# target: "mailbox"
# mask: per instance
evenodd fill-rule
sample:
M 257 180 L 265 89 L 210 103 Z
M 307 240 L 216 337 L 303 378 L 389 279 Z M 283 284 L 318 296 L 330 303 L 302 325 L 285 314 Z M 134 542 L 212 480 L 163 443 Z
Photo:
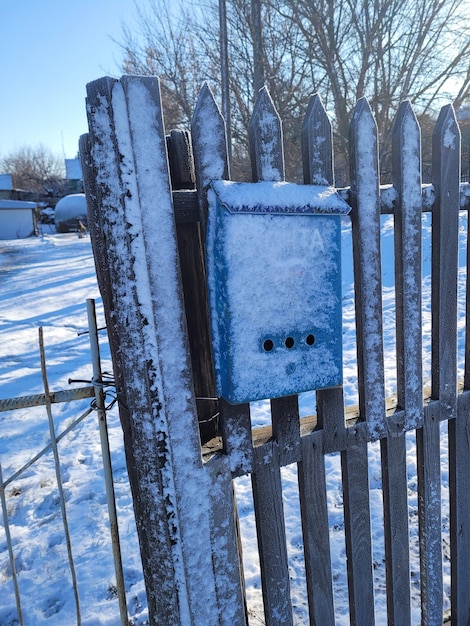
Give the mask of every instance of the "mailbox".
M 269 182 L 245 183 L 213 181 L 208 194 L 207 273 L 212 338 L 217 394 L 233 404 L 284 396 L 305 391 L 338 386 L 342 381 L 341 221 L 341 217 L 349 213 L 350 207 L 332 187 Z

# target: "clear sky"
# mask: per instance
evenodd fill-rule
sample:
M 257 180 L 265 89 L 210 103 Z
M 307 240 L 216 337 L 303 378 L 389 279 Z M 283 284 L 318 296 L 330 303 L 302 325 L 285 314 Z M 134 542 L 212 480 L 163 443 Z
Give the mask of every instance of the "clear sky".
M 112 38 L 121 39 L 121 23 L 125 21 L 130 24 L 134 21 L 135 11 L 133 0 L 0 0 L 0 157 L 24 145 L 36 146 L 41 143 L 59 155 L 74 159 L 77 153 L 79 136 L 87 131 L 85 100 L 87 83 L 104 75 L 119 76 L 122 52 Z

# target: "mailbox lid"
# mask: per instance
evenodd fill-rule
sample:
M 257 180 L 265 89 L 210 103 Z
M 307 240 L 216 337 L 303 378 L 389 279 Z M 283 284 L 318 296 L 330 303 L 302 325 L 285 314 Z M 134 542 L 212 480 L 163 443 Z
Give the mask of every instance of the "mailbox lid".
M 211 188 L 217 197 L 217 201 L 231 213 L 320 214 L 348 215 L 351 208 L 337 192 L 334 187 L 315 185 L 300 185 L 295 183 L 262 181 L 255 183 L 242 183 L 230 181 L 219 180 L 211 182 Z
M 293 188 L 291 184 L 265 183 L 247 184 L 237 183 L 214 185 L 210 197 L 208 240 L 208 280 L 217 392 L 231 403 L 239 403 L 339 385 L 342 379 L 341 256 L 341 218 L 350 208 L 341 199 L 334 211 L 330 188 L 314 188 L 316 195 L 324 194 L 316 204 L 303 204 L 304 195 L 286 198 L 276 204 L 270 195 L 274 187 Z M 321 201 L 329 210 L 318 211 Z M 312 200 L 312 188 L 307 195 Z M 222 188 L 222 197 L 216 192 Z

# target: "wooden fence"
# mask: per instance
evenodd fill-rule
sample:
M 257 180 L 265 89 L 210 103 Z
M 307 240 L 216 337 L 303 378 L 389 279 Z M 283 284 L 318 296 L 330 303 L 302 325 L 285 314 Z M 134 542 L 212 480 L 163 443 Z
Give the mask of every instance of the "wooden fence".
M 424 196 L 421 181 L 420 130 L 409 102 L 401 103 L 393 131 L 393 188 L 380 188 L 376 124 L 366 99 L 360 100 L 353 113 L 350 131 L 351 187 L 342 193 L 351 206 L 356 310 L 359 408 L 354 418 L 345 412 L 342 387 L 316 391 L 317 416 L 300 421 L 297 395 L 271 400 L 272 428 L 252 431 L 249 404 L 231 405 L 222 399 L 215 401 L 203 251 L 207 220 L 207 190 L 211 181 L 230 178 L 224 122 L 207 85 L 202 90 L 192 118 L 191 132 L 165 134 L 157 78 L 123 76 L 120 80 L 104 78 L 87 85 L 88 134 L 82 137 L 80 147 L 98 278 L 107 314 L 132 489 L 152 624 L 247 624 L 247 616 L 237 514 L 231 479 L 251 474 L 266 625 L 293 625 L 280 467 L 297 462 L 310 624 L 335 624 L 335 615 L 324 455 L 337 451 L 341 457 L 350 623 L 362 626 L 375 623 L 367 442 L 379 440 L 381 450 L 388 623 L 411 624 L 409 536 L 405 433 L 416 432 L 418 482 L 421 624 L 443 623 L 443 567 L 441 525 L 440 421 L 448 421 L 450 502 L 451 623 L 470 624 L 470 493 L 468 489 L 470 408 L 470 361 L 466 358 L 463 388 L 457 386 L 457 277 L 458 221 L 461 204 L 459 131 L 451 105 L 443 108 L 434 131 L 432 185 Z M 380 212 L 393 212 L 395 229 L 397 404 L 387 407 L 384 383 L 380 231 Z M 266 89 L 259 93 L 250 126 L 253 181 L 283 181 L 284 171 L 281 123 Z M 331 127 L 318 96 L 312 97 L 302 128 L 304 183 L 334 186 Z M 422 210 L 432 210 L 432 382 L 430 396 L 424 400 L 422 375 L 421 232 Z M 467 326 L 466 353 L 470 348 L 470 330 Z

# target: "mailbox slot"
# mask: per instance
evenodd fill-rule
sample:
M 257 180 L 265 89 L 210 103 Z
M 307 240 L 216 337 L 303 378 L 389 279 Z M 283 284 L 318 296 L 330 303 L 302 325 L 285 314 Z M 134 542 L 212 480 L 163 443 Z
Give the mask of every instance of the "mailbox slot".
M 214 181 L 208 193 L 209 206 L 207 244 L 207 271 L 211 327 L 217 390 L 218 395 L 235 404 L 336 386 L 342 383 L 341 227 L 341 217 L 349 213 L 350 207 L 331 187 L 266 182 L 242 183 Z

